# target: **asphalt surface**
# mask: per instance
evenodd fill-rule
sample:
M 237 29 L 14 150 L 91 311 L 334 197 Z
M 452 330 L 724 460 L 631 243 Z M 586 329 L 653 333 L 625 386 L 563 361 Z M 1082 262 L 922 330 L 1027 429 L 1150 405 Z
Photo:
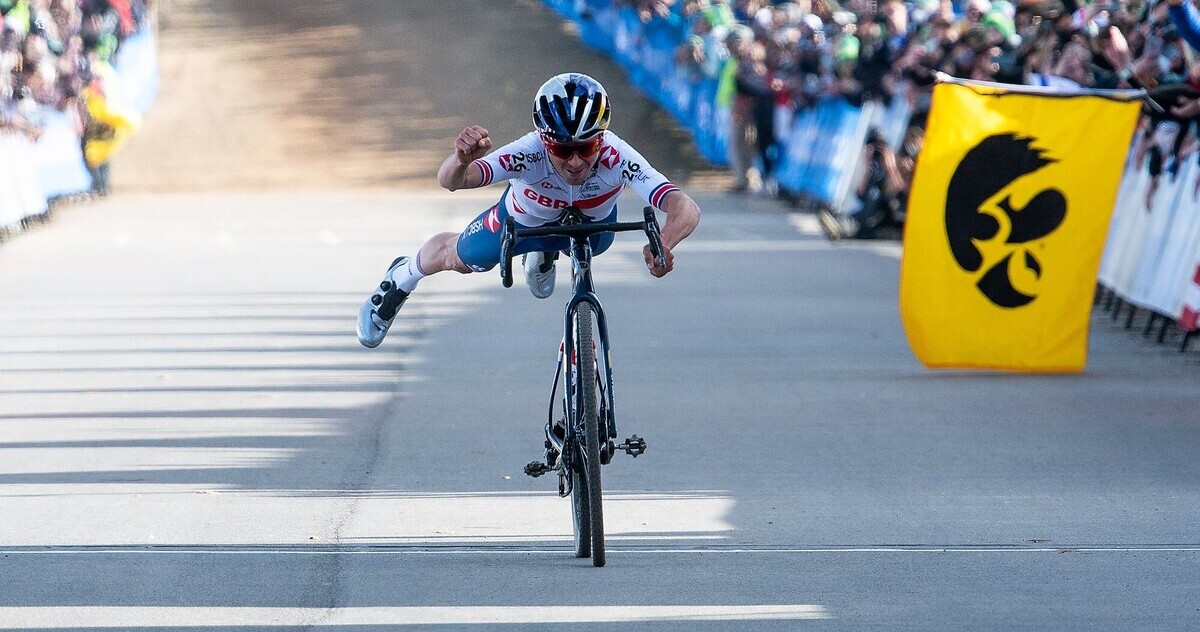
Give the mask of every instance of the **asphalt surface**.
M 118 198 L 63 210 L 52 222 L 0 247 L 0 629 L 390 629 L 537 630 L 572 622 L 577 629 L 748 630 L 1182 630 L 1200 627 L 1200 394 L 1197 356 L 1150 344 L 1099 314 L 1094 318 L 1087 372 L 1077 376 L 1032 376 L 926 371 L 906 347 L 897 312 L 897 246 L 830 244 L 775 204 L 751 198 L 698 195 L 705 214 L 699 231 L 677 251 L 677 270 L 659 282 L 644 273 L 637 237 L 625 235 L 596 264 L 596 281 L 611 322 L 619 431 L 647 436 L 650 451 L 635 460 L 621 455 L 605 471 L 609 566 L 598 570 L 570 555 L 569 502 L 556 497 L 553 481 L 522 476 L 522 465 L 538 457 L 566 291 L 540 302 L 519 285 L 505 291 L 495 273 L 425 279 L 380 349 L 362 349 L 353 337 L 356 309 L 394 256 L 410 252 L 431 232 L 460 229 L 500 190 L 453 194 L 217 194 Z M 624 217 L 642 206 L 627 195 Z

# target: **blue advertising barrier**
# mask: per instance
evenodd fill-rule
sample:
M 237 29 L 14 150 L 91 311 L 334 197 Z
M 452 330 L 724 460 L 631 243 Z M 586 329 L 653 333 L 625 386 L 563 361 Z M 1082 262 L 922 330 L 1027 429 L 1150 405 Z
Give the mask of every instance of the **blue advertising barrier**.
M 839 186 L 853 169 L 863 141 L 862 110 L 839 98 L 829 97 L 821 99 L 815 107 L 799 112 L 795 117 L 782 162 L 776 174 L 780 186 L 790 191 L 806 193 L 829 205 L 837 206 L 842 196 Z
M 656 18 L 644 25 L 632 8 L 615 9 L 606 0 L 544 0 L 546 5 L 577 25 L 584 43 L 609 55 L 624 67 L 632 84 L 653 99 L 690 130 L 702 155 L 713 164 L 722 165 L 727 163 L 726 150 L 728 130 L 727 112 L 723 113 L 715 105 L 717 85 L 715 80 L 695 82 L 675 65 L 674 58 L 681 26 L 663 18 Z

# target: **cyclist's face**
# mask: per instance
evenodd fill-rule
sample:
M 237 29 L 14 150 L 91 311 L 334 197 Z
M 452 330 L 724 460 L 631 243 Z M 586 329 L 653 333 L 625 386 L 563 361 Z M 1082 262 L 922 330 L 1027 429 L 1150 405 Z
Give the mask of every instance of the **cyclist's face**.
M 581 185 L 589 176 L 599 157 L 599 151 L 602 145 L 600 138 L 593 142 L 562 144 L 557 144 L 544 140 L 547 147 L 547 156 L 555 170 L 572 186 Z
M 586 157 L 576 154 L 565 160 L 554 156 L 550 157 L 551 164 L 560 175 L 572 186 L 582 185 L 588 178 L 598 158 L 598 151 Z

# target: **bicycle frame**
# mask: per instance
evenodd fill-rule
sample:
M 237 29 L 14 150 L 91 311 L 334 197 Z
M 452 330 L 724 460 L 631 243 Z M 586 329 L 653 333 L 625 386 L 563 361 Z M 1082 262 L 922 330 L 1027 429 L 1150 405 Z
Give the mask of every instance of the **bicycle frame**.
M 612 368 L 609 352 L 609 343 L 607 321 L 601 303 L 595 294 L 591 274 L 591 247 L 588 239 L 573 238 L 571 252 L 574 294 L 566 307 L 564 321 L 563 358 L 570 359 L 569 370 L 578 370 L 575 360 L 574 324 L 579 304 L 586 302 L 592 306 L 596 317 L 597 337 L 597 362 L 603 362 L 604 369 L 600 386 L 603 399 L 604 420 L 607 433 L 601 446 L 601 460 L 604 465 L 611 457 L 611 439 L 616 437 Z M 582 420 L 578 416 L 577 393 L 573 392 L 574 379 L 566 379 L 564 386 L 567 412 L 571 423 L 567 423 L 568 443 L 573 446 L 576 434 L 581 431 Z
M 523 237 L 560 236 L 569 238 L 573 281 L 573 296 L 567 304 L 564 317 L 564 333 L 551 397 L 549 418 L 547 424 L 547 438 L 562 456 L 556 469 L 560 475 L 560 496 L 571 494 L 570 469 L 581 467 L 575 449 L 583 420 L 579 418 L 578 393 L 574 392 L 574 371 L 578 370 L 573 361 L 577 357 L 573 332 L 579 306 L 585 302 L 591 305 L 596 316 L 597 339 L 597 363 L 603 358 L 604 372 L 597 371 L 605 424 L 608 436 L 603 438 L 601 449 L 601 464 L 608 464 L 614 452 L 612 439 L 616 437 L 612 368 L 610 358 L 607 320 L 594 288 L 591 274 L 592 250 L 589 237 L 606 232 L 641 231 L 646 234 L 652 254 L 660 266 L 665 266 L 660 230 L 652 207 L 645 207 L 643 222 L 586 222 L 578 207 L 567 207 L 560 225 L 518 229 L 514 218 L 508 216 L 503 227 L 500 262 L 502 282 L 506 288 L 512 285 L 512 259 L 517 239 Z M 554 400 L 559 377 L 564 377 L 565 438 L 560 440 L 552 433 Z
M 561 224 L 518 229 L 512 216 L 505 219 L 500 245 L 501 278 L 505 288 L 512 285 L 512 259 L 517 238 L 552 236 L 569 238 L 573 294 L 565 309 L 564 328 L 545 431 L 546 449 L 544 460 L 525 465 L 525 473 L 535 478 L 552 471 L 558 473 L 560 497 L 571 496 L 575 557 L 590 557 L 594 566 L 605 566 L 602 475 L 601 468 L 609 463 L 618 448 L 635 457 L 646 451 L 646 441 L 635 434 L 618 446 L 613 441 L 616 436 L 612 369 L 606 316 L 596 294 L 591 275 L 593 254 L 590 238 L 601 233 L 640 230 L 646 234 L 650 252 L 659 268 L 666 266 L 663 244 L 653 207 L 644 207 L 644 221 L 635 223 L 607 222 L 587 223 L 579 208 L 572 206 L 564 211 Z M 563 435 L 561 439 L 555 434 L 554 401 L 557 394 L 559 378 L 563 378 Z M 594 346 L 581 354 L 577 346 L 581 344 Z M 573 489 L 577 481 L 582 489 Z

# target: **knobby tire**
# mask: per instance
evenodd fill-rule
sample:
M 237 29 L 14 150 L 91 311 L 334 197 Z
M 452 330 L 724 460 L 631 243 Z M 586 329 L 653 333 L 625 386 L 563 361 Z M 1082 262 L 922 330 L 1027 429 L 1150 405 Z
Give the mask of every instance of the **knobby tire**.
M 591 535 L 589 505 L 588 493 L 585 478 L 577 467 L 572 466 L 570 474 L 572 487 L 571 495 L 575 554 L 576 558 L 586 558 L 591 556 Z
M 605 566 L 606 561 L 603 524 L 600 443 L 602 436 L 607 437 L 607 427 L 602 435 L 598 406 L 596 349 L 594 345 L 593 306 L 587 302 L 579 303 L 576 315 L 576 338 L 577 370 L 576 397 L 583 422 L 582 453 L 584 468 L 583 477 L 587 494 L 586 502 L 589 519 L 592 561 L 595 567 Z

